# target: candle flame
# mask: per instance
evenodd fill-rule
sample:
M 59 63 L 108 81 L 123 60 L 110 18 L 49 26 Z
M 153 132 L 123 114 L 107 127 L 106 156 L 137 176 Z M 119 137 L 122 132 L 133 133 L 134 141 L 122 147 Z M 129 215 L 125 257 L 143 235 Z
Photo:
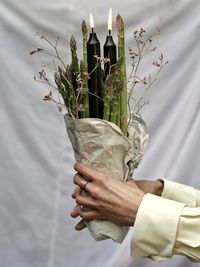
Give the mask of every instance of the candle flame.
M 108 22 L 108 31 L 112 31 L 112 10 L 110 7 L 109 11 Z
M 94 29 L 94 20 L 91 12 L 90 15 L 90 25 L 91 29 Z

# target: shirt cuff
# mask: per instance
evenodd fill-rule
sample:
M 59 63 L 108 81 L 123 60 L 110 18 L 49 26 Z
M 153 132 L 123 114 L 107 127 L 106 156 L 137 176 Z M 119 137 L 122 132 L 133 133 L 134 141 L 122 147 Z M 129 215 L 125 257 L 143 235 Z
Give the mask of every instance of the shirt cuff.
M 199 207 L 200 207 L 200 191 L 198 190 L 196 190 L 196 197 L 197 195 L 196 200 L 197 198 L 196 202 L 196 206 Z
M 197 203 L 197 195 L 196 190 L 192 187 L 175 182 L 163 179 L 164 185 L 163 191 L 161 197 L 173 200 L 183 203 L 184 203 L 189 207 L 196 207 Z
M 138 210 L 134 226 L 134 233 L 131 240 L 131 255 L 136 258 L 143 258 L 148 257 L 154 260 L 166 260 L 172 256 L 176 237 L 179 220 L 183 209 L 185 205 L 182 203 L 166 199 L 150 194 L 146 194 L 143 199 Z

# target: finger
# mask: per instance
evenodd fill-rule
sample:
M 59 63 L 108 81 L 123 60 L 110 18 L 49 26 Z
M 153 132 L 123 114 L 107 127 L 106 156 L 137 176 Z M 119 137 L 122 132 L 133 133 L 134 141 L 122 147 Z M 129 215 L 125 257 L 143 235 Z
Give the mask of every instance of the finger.
M 70 215 L 71 215 L 72 218 L 75 218 L 79 216 L 81 211 L 81 208 L 78 204 L 72 211 Z
M 91 210 L 87 211 L 83 209 L 82 209 L 80 205 L 77 205 L 73 210 L 71 213 L 71 217 L 75 218 L 79 216 L 83 218 L 85 220 L 104 219 L 105 219 L 105 217 L 95 210 Z
M 73 180 L 74 182 L 74 184 L 78 185 L 81 189 L 85 189 L 84 188 L 87 182 L 87 180 L 83 178 L 80 174 L 76 173 L 74 176 Z
M 80 211 L 80 215 L 84 220 L 88 220 L 101 219 L 105 219 L 104 215 L 100 214 L 98 211 L 94 210 L 84 211 L 86 210 L 81 209 Z
M 74 169 L 80 174 L 87 180 L 92 181 L 99 177 L 100 173 L 97 171 L 82 163 L 78 162 L 76 162 L 74 166 Z
M 92 208 L 95 208 L 96 206 L 96 202 L 92 197 L 88 195 L 89 196 L 82 196 L 81 194 L 77 194 L 76 197 L 76 202 L 78 205 L 85 206 Z
M 80 192 L 80 187 L 76 187 L 74 191 L 73 191 L 71 195 L 73 199 L 74 198 L 75 200 L 76 194 Z
M 86 228 L 86 226 L 83 220 L 80 221 L 80 222 L 76 224 L 75 228 L 77 231 L 84 230 L 82 229 Z
M 74 179 L 74 183 L 78 185 L 81 189 L 88 192 L 88 193 L 92 192 L 90 191 L 93 187 L 92 182 L 90 182 L 86 180 L 80 175 L 77 173 L 76 175 L 75 173 Z M 77 194 L 80 194 L 81 190 L 75 190 L 75 193 L 72 194 L 75 198 Z

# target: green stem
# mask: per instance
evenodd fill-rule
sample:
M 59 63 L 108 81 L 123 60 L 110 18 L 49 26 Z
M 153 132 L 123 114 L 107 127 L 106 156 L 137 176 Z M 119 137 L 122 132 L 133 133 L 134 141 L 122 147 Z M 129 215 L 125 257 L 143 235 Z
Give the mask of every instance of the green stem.
M 58 90 L 62 97 L 66 107 L 67 107 L 67 110 L 70 106 L 69 99 L 67 93 L 68 95 L 68 91 L 65 91 L 65 89 L 60 76 L 57 72 L 55 72 L 54 79 L 57 86 Z
M 127 86 L 126 73 L 125 54 L 124 27 L 123 21 L 120 15 L 118 15 L 116 19 L 117 24 L 118 36 L 118 57 L 121 61 L 120 68 L 120 75 L 122 84 L 122 88 L 120 100 L 120 127 L 122 131 L 126 136 L 127 132 Z
M 83 20 L 82 25 L 82 29 L 83 45 L 83 62 L 85 66 L 85 67 L 87 71 L 87 47 L 88 35 L 88 31 L 87 26 L 85 20 Z
M 81 117 L 84 118 L 88 118 L 89 116 L 89 104 L 88 91 L 89 91 L 88 87 L 87 80 L 84 73 L 86 72 L 86 69 L 84 64 L 82 60 L 80 63 L 80 72 L 82 80 L 82 84 L 81 87 L 82 85 L 81 91 L 82 89 L 82 96 L 81 100 L 83 107 L 83 109 L 81 113 Z
M 106 78 L 104 88 L 105 92 L 104 101 L 104 112 L 103 119 L 109 121 L 110 119 L 110 114 L 111 100 L 112 84 L 113 75 L 111 74 L 109 74 Z
M 114 123 L 119 127 L 120 127 L 120 101 L 121 87 L 120 72 L 120 68 L 119 70 L 120 65 L 120 61 L 118 61 L 114 68 L 113 86 L 113 92 L 112 107 L 114 115 L 113 120 Z
M 76 99 L 76 93 L 73 86 L 73 75 L 72 77 L 73 72 L 71 70 L 71 66 L 68 65 L 66 68 L 66 70 L 64 74 L 65 78 L 68 80 L 70 80 L 69 86 L 66 89 L 70 90 L 69 91 L 69 96 L 71 111 L 73 115 L 73 116 L 77 118 L 78 116 L 78 105 Z
M 74 91 L 76 94 L 77 86 L 76 78 L 79 72 L 79 67 L 77 53 L 77 48 L 76 41 L 73 35 L 72 36 L 70 41 L 71 57 L 71 63 L 70 67 L 72 78 L 72 83 L 74 90 Z

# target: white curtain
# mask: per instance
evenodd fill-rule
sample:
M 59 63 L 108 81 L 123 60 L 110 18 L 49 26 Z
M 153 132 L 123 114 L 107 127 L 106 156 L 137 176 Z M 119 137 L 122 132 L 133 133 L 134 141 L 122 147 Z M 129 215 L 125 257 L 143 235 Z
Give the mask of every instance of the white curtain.
M 120 245 L 110 241 L 95 242 L 86 230 L 79 232 L 74 231 L 75 220 L 71 219 L 69 214 L 74 205 L 70 195 L 74 187 L 72 180 L 74 159 L 72 149 L 66 134 L 63 117 L 58 111 L 55 105 L 42 101 L 42 96 L 48 92 L 49 88 L 34 81 L 33 77 L 39 68 L 39 63 L 47 63 L 48 59 L 43 56 L 29 56 L 31 48 L 43 46 L 47 48 L 47 44 L 34 35 L 35 31 L 44 34 L 53 42 L 60 36 L 59 49 L 62 56 L 69 62 L 69 41 L 72 34 L 76 37 L 79 49 L 81 45 L 81 32 L 80 27 L 83 17 L 88 22 L 89 12 L 93 13 L 97 33 L 102 46 L 105 42 L 108 10 L 112 6 L 114 17 L 120 12 L 126 27 L 126 46 L 131 46 L 133 42 L 133 32 L 141 26 L 151 33 L 158 26 L 162 32 L 156 39 L 157 45 L 169 62 L 149 94 L 149 104 L 143 107 L 142 114 L 147 124 L 150 137 L 150 141 L 142 162 L 135 174 L 135 179 L 156 179 L 162 176 L 200 189 L 200 115 L 199 111 L 200 97 L 200 2 L 196 0 L 127 0 L 119 1 L 65 0 L 54 1 L 0 0 L 0 167 L 0 266 L 7 267 L 129 267 L 149 267 L 160 266 L 164 267 L 193 266 L 185 257 L 175 256 L 169 261 L 159 263 L 147 259 L 137 260 L 130 257 L 130 238 L 134 231 L 132 229 L 124 242 Z M 143 71 L 147 73 L 151 72 L 151 62 L 147 61 Z M 114 25 L 113 35 L 116 43 L 116 30 Z

